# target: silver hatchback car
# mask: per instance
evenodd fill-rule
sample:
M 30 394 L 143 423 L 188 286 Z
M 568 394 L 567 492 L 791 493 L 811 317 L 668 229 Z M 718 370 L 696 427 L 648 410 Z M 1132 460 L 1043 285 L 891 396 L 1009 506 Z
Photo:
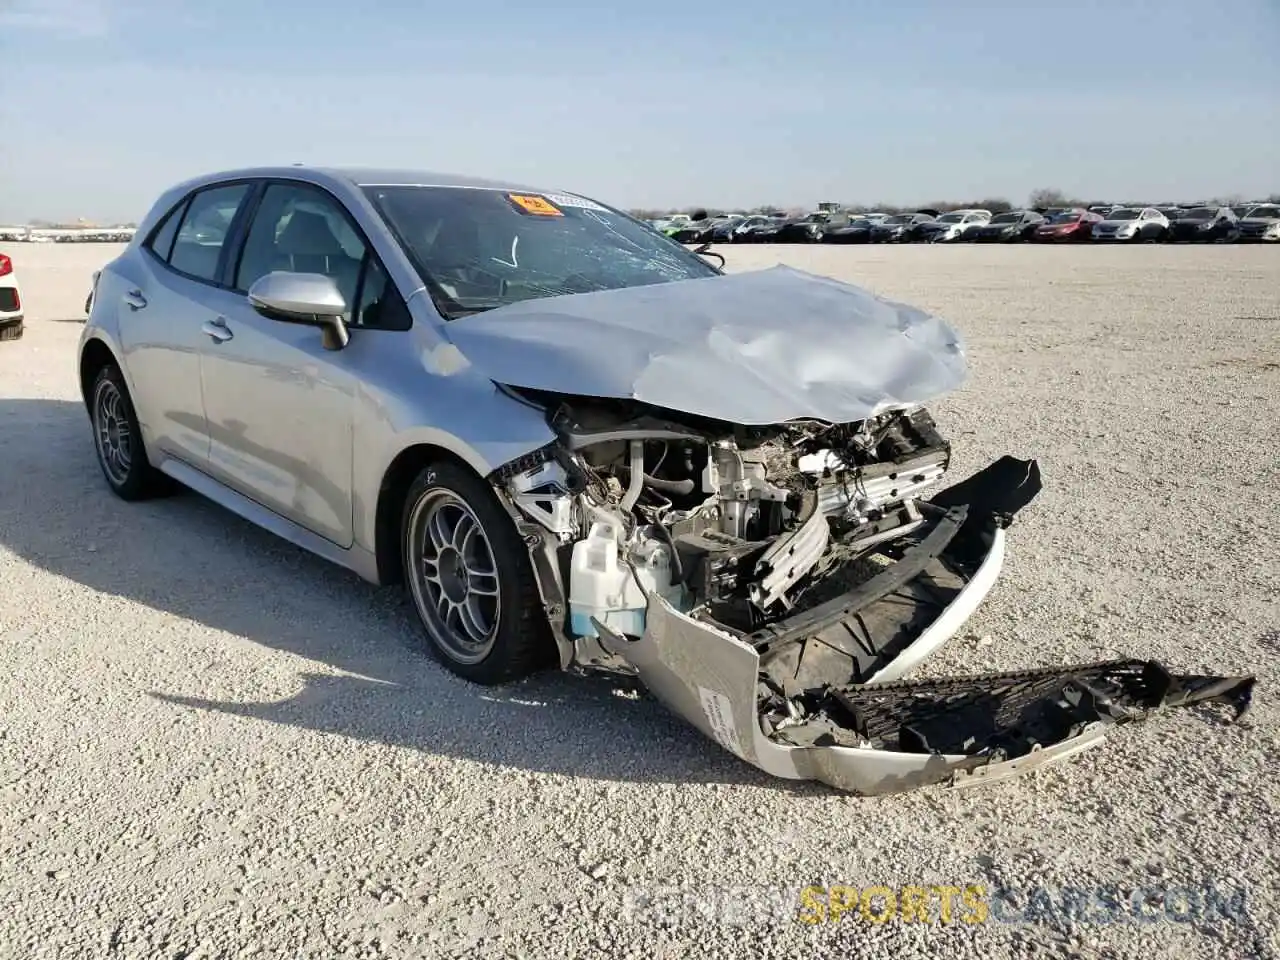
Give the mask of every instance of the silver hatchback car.
M 950 446 L 923 405 L 963 382 L 966 362 L 959 337 L 940 319 L 836 281 L 783 267 L 730 275 L 631 216 L 578 194 L 434 174 L 293 167 L 239 170 L 189 180 L 160 196 L 125 251 L 95 276 L 78 368 L 101 468 L 112 491 L 133 501 L 182 485 L 375 583 L 405 582 L 432 650 L 456 674 L 486 685 L 522 677 L 543 664 L 637 676 L 660 700 L 738 756 L 770 772 L 873 794 L 963 775 L 993 778 L 1069 755 L 1096 740 L 1099 726 L 1137 714 L 1101 715 L 1092 699 L 1067 709 L 1042 676 L 1019 711 L 1044 710 L 1039 728 L 947 714 L 955 696 L 908 685 L 910 711 L 930 702 L 938 709 L 907 725 L 894 681 L 952 637 L 991 588 L 1003 563 L 1006 526 L 1041 486 L 1035 462 L 1007 459 L 926 498 L 950 466 Z M 1103 664 L 1088 681 L 1132 700 L 1143 692 L 1129 675 Z M 1009 686 L 1006 676 L 965 680 L 989 705 Z

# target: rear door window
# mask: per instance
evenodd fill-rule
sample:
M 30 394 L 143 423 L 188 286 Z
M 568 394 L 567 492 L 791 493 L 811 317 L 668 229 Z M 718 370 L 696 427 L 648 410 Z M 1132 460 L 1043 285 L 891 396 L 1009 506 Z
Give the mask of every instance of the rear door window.
M 238 209 L 251 189 L 249 183 L 237 183 L 224 186 L 207 188 L 196 193 L 188 206 L 177 233 L 168 263 L 176 270 L 192 278 L 212 283 L 216 281 L 222 250 Z

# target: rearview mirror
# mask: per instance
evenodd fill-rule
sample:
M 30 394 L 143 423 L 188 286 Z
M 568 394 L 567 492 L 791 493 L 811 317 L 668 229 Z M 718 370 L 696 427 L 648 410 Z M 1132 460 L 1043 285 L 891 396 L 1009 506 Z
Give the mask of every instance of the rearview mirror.
M 256 310 L 275 320 L 320 327 L 323 331 L 323 344 L 326 349 L 335 350 L 344 348 L 349 341 L 349 333 L 344 319 L 348 306 L 334 279 L 321 274 L 285 272 L 272 272 L 258 279 L 248 290 L 247 298 Z

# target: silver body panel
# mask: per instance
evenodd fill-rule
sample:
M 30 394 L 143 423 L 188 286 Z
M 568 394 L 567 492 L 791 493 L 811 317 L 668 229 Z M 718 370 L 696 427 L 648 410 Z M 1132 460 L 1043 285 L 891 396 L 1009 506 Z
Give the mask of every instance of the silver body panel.
M 788 779 L 817 780 L 841 789 L 867 795 L 896 792 L 940 780 L 944 771 L 948 774 L 963 773 L 979 765 L 972 757 L 901 752 L 879 749 L 834 746 L 798 746 L 776 742 L 762 732 L 756 710 L 760 658 L 753 646 L 713 626 L 676 611 L 656 595 L 649 601 L 647 634 L 638 641 L 607 648 L 634 664 L 643 683 L 662 703 L 730 752 L 770 774 Z M 877 683 L 897 680 L 949 641 L 978 607 L 996 581 L 1004 560 L 1004 531 L 997 530 L 984 561 L 967 587 L 907 649 L 868 681 Z M 1063 760 L 1075 751 L 1064 751 Z
M 838 422 L 859 421 L 890 409 L 926 403 L 959 387 L 966 377 L 964 350 L 959 335 L 938 317 L 847 284 L 783 266 L 711 278 L 531 300 L 464 317 L 451 323 L 447 333 L 463 355 L 495 380 L 515 386 L 597 397 L 628 399 L 734 423 L 769 424 L 809 418 Z
M 443 449 L 483 474 L 554 439 L 542 411 L 511 398 L 492 381 L 637 398 L 742 422 L 770 422 L 800 416 L 858 420 L 876 410 L 918 403 L 958 387 L 965 374 L 963 345 L 939 319 L 844 284 L 786 269 L 514 304 L 446 324 L 410 261 L 360 186 L 414 184 L 531 191 L 530 186 L 428 173 L 287 167 L 243 169 L 191 179 L 166 191 L 147 214 L 125 251 L 101 271 L 80 345 L 100 340 L 121 363 L 152 461 L 166 472 L 204 475 L 207 494 L 263 526 L 279 528 L 281 521 L 325 542 L 327 555 L 369 577 L 379 489 L 389 467 L 401 452 L 423 443 Z M 174 273 L 142 247 L 166 212 L 193 190 L 221 182 L 296 181 L 317 186 L 337 200 L 359 227 L 410 308 L 412 330 L 356 330 L 344 350 L 326 351 L 316 329 L 263 318 L 241 293 Z M 701 395 L 690 396 L 692 370 L 711 363 Z M 816 338 L 839 334 L 847 347 L 835 355 Z M 227 339 L 211 337 L 204 326 L 217 319 L 233 334 Z M 790 299 L 788 334 L 777 334 L 777 313 Z M 718 398 L 732 382 L 737 395 L 728 407 Z M 672 348 L 655 359 L 649 353 L 664 344 Z
M 453 186 L 500 187 L 487 181 L 389 171 L 338 172 L 288 167 L 241 170 L 190 180 L 166 192 L 154 205 L 125 251 L 102 270 L 81 340 L 81 354 L 89 341 L 101 341 L 121 363 L 152 463 L 240 515 L 373 580 L 377 497 L 387 470 L 401 452 L 421 444 L 448 451 L 482 475 L 554 438 L 542 412 L 513 400 L 481 373 L 459 360 L 443 333 L 444 324 L 408 259 L 358 185 L 363 182 L 435 182 Z M 414 322 L 408 331 L 356 330 L 346 350 L 325 351 L 317 329 L 270 320 L 256 312 L 243 294 L 176 274 L 141 247 L 153 227 L 181 198 L 200 186 L 236 179 L 294 180 L 320 187 L 337 199 L 359 226 L 409 307 Z M 232 338 L 217 341 L 202 328 L 221 317 Z M 136 306 L 131 294 L 145 292 L 145 306 Z
M 767 735 L 759 694 L 765 660 L 780 653 L 746 641 L 693 604 L 684 613 L 655 590 L 637 605 L 646 618 L 634 635 L 608 631 L 566 637 L 565 596 L 556 552 L 579 536 L 586 488 L 571 496 L 555 480 L 565 464 L 545 461 L 548 446 L 578 458 L 573 435 L 558 436 L 545 411 L 508 388 L 631 401 L 736 425 L 855 424 L 891 411 L 895 421 L 961 385 L 966 375 L 963 343 L 943 320 L 844 283 L 784 268 L 529 300 L 445 321 L 399 242 L 362 190 L 362 186 L 425 185 L 547 193 L 522 185 L 410 172 L 284 167 L 233 171 L 187 181 L 161 196 L 125 250 L 98 276 L 80 348 L 81 363 L 108 350 L 124 374 L 152 465 L 257 525 L 377 583 L 389 533 L 399 547 L 399 517 L 381 524 L 379 507 L 395 465 L 404 454 L 449 455 L 492 482 L 526 546 L 563 666 L 598 667 L 636 675 L 663 703 L 734 754 L 776 776 L 817 780 L 864 794 L 891 792 L 938 780 L 995 780 L 1065 758 L 1097 741 L 1098 730 L 1086 730 L 1039 754 L 1000 764 L 965 755 L 789 742 L 778 726 Z M 408 329 L 344 328 L 350 337 L 335 346 L 316 326 L 270 318 L 243 292 L 176 273 L 143 246 L 153 229 L 176 203 L 198 187 L 232 181 L 296 181 L 328 192 L 356 225 L 409 310 Z M 1037 466 L 1005 458 L 1018 498 L 986 497 L 984 483 L 970 484 L 973 514 L 992 528 L 976 549 L 963 510 L 934 503 L 928 512 L 955 526 L 956 555 L 900 557 L 907 572 L 886 607 L 920 609 L 929 617 L 878 620 L 894 630 L 868 661 L 852 646 L 834 683 L 896 681 L 954 636 L 992 588 L 1004 560 L 1004 525 L 1040 487 Z M 915 499 L 944 473 L 950 457 L 928 419 L 927 453 L 884 459 L 893 472 L 869 472 L 855 493 L 829 488 L 816 497 L 817 513 L 764 554 L 757 600 L 762 609 L 782 600 L 828 550 L 828 521 L 874 500 L 907 521 L 873 529 L 859 550 L 908 534 L 925 522 Z M 781 491 L 755 473 L 723 436 L 703 475 L 703 492 L 719 498 L 726 519 Z M 644 437 L 687 441 L 692 426 L 615 426 L 630 448 L 628 497 L 639 495 L 645 474 Z M 590 503 L 588 514 L 621 531 L 637 499 Z M 326 308 L 343 300 L 337 291 L 330 302 L 283 296 L 279 302 Z M 817 473 L 834 469 L 824 452 L 810 455 Z M 236 219 L 226 235 L 237 246 L 244 230 Z M 582 448 L 606 442 L 584 428 Z M 913 598 L 925 590 L 934 606 Z

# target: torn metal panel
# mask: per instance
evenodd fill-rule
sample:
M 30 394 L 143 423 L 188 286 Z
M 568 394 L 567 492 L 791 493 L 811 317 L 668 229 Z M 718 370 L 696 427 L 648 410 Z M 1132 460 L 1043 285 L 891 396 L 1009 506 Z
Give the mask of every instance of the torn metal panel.
M 451 320 L 445 333 L 479 371 L 497 382 L 529 389 L 635 401 L 739 424 L 774 424 L 805 418 L 841 423 L 866 419 L 891 409 L 924 403 L 955 390 L 966 378 L 965 350 L 958 334 L 940 318 L 845 283 L 778 265 L 767 270 L 530 300 Z

